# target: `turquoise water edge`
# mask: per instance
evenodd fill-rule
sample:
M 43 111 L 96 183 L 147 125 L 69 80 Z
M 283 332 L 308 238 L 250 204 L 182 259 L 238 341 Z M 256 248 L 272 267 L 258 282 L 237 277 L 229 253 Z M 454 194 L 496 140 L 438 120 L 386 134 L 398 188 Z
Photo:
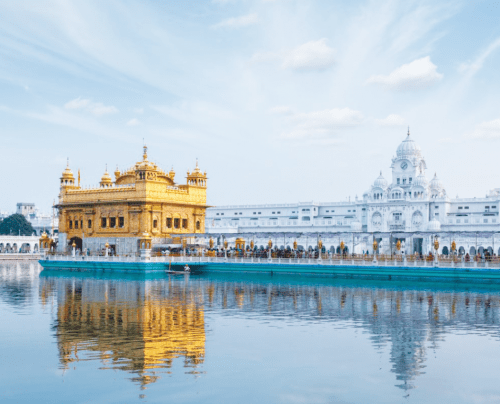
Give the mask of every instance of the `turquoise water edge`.
M 370 279 L 399 279 L 437 281 L 474 282 L 500 283 L 500 270 L 492 268 L 465 268 L 457 267 L 453 268 L 371 265 L 356 266 L 352 265 L 327 265 L 295 264 L 291 265 L 271 263 L 235 263 L 207 262 L 199 263 L 195 261 L 187 262 L 192 271 L 199 273 L 224 272 L 273 273 L 282 273 L 302 275 L 310 275 L 365 278 Z M 174 263 L 170 264 L 163 262 L 142 262 L 84 261 L 76 260 L 60 261 L 40 260 L 40 264 L 47 269 L 71 269 L 83 271 L 120 271 L 124 272 L 145 271 L 164 271 L 168 269 L 183 271 L 184 263 Z

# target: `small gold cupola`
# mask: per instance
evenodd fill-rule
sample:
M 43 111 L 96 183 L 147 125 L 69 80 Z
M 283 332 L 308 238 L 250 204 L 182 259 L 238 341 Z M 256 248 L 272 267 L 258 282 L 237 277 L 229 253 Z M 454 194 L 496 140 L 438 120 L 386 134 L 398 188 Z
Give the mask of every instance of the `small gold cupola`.
M 115 179 L 116 180 L 120 177 L 121 173 L 117 165 L 115 172 L 114 171 Z
M 75 184 L 75 179 L 73 173 L 69 167 L 69 158 L 67 161 L 67 165 L 61 176 L 60 181 L 61 179 L 61 187 L 72 186 L 76 185 Z
M 107 170 L 107 164 L 106 166 L 106 170 L 101 179 L 100 183 L 100 187 L 102 188 L 106 188 L 111 186 L 112 184 L 112 180 L 110 175 Z
M 188 170 L 187 175 L 187 184 L 191 186 L 206 187 L 206 179 L 207 181 L 206 171 L 202 173 L 198 165 L 198 159 L 196 159 L 196 166 L 194 170 L 190 173 Z

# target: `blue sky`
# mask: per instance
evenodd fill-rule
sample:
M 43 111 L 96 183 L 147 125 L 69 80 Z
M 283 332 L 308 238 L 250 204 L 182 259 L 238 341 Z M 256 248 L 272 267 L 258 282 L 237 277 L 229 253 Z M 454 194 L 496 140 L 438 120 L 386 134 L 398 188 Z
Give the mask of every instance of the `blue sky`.
M 220 0 L 183 2 L 135 1 L 3 1 L 0 5 L 0 91 L 1 147 L 0 210 L 14 210 L 16 202 L 34 202 L 46 211 L 58 194 L 58 180 L 68 157 L 74 173 L 80 168 L 83 186 L 97 185 L 107 163 L 110 171 L 127 168 L 141 158 L 143 137 L 149 148 L 149 157 L 165 169 L 175 168 L 178 182 L 184 183 L 186 171 L 194 168 L 196 158 L 209 177 L 208 202 L 213 205 L 310 201 L 339 201 L 361 196 L 381 171 L 389 179 L 391 158 L 410 125 L 413 138 L 420 144 L 428 165 L 428 178 L 437 173 L 451 197 L 480 197 L 500 183 L 497 157 L 500 145 L 500 68 L 500 1 L 368 1 Z

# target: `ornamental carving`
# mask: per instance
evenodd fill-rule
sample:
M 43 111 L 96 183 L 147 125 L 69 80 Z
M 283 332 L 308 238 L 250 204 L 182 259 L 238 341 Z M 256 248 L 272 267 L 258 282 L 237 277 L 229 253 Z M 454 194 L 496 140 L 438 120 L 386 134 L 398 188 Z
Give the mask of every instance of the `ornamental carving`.
M 412 218 L 412 224 L 415 228 L 419 228 L 423 223 L 423 216 L 421 212 L 419 211 L 417 211 L 413 213 Z
M 377 229 L 381 227 L 382 223 L 382 215 L 378 212 L 377 212 L 373 214 L 372 219 L 372 225 Z

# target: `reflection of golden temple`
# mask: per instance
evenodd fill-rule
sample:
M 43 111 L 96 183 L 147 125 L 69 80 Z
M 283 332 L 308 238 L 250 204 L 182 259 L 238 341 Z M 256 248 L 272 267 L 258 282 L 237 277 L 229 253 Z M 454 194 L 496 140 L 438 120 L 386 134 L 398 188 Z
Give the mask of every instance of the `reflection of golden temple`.
M 92 356 L 92 352 L 97 352 L 99 359 L 103 361 L 105 368 L 116 368 L 137 373 L 138 377 L 132 378 L 143 386 L 157 380 L 154 369 L 170 368 L 175 358 L 184 357 L 184 367 L 195 368 L 203 362 L 205 353 L 205 327 L 203 306 L 187 299 L 179 293 L 171 297 L 160 297 L 147 294 L 139 300 L 127 298 L 124 302 L 110 297 L 117 291 L 109 290 L 92 300 L 82 293 L 82 288 L 76 288 L 65 296 L 64 302 L 59 305 L 57 316 L 57 336 L 61 362 L 66 368 L 69 363 L 82 359 L 82 351 Z

